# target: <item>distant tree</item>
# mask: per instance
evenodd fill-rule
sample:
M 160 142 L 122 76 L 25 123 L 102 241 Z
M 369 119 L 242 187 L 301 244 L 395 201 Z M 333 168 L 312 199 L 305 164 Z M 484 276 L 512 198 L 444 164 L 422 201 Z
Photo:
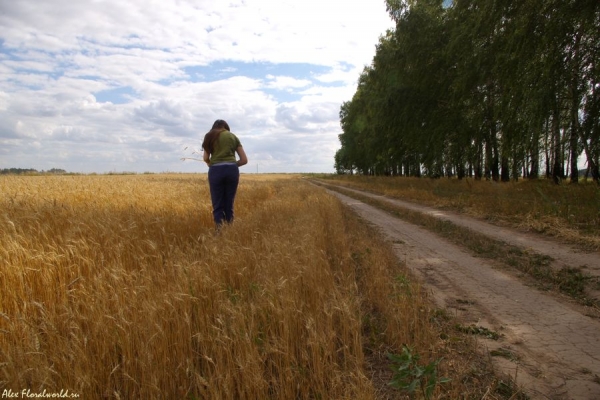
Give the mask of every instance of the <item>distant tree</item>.
M 10 168 L 0 169 L 0 174 L 29 174 L 38 173 L 38 171 L 34 169 L 11 168 Z

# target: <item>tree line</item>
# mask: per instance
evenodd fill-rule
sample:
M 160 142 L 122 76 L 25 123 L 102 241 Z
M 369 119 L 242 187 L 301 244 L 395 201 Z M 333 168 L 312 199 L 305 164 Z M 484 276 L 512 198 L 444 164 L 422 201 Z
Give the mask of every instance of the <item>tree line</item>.
M 0 170 L 0 175 L 26 175 L 49 174 L 66 174 L 67 172 L 63 169 L 53 168 L 47 171 L 39 171 L 35 169 L 29 168 L 4 168 Z
M 381 175 L 474 177 L 504 181 L 521 177 L 536 178 L 544 175 L 556 182 L 568 177 L 575 184 L 578 180 L 578 165 L 581 159 L 595 181 L 600 184 L 600 2 L 596 0 L 456 0 L 447 8 L 441 0 L 386 0 L 387 9 L 397 26 L 381 36 L 372 63 L 361 73 L 354 97 L 341 105 L 340 120 L 343 133 L 339 135 L 341 146 L 335 156 L 336 172 Z

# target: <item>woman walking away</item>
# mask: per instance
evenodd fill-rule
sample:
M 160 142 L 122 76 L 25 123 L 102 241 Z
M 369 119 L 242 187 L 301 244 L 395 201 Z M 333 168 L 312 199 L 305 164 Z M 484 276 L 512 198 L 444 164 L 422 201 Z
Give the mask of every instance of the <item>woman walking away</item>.
M 212 202 L 214 219 L 217 230 L 225 223 L 232 223 L 234 218 L 234 201 L 239 181 L 239 167 L 247 164 L 248 160 L 243 148 L 238 138 L 231 132 L 228 124 L 223 120 L 218 120 L 214 122 L 211 130 L 205 136 L 202 146 L 204 151 L 203 156 L 204 161 L 209 165 L 208 177 Z M 236 162 L 235 152 L 240 157 Z

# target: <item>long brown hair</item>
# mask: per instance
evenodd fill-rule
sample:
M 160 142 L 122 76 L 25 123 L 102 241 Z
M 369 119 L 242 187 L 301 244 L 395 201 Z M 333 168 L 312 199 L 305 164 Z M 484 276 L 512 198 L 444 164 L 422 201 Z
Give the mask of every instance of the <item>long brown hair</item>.
M 207 151 L 211 154 L 214 152 L 214 146 L 218 139 L 220 135 L 220 133 L 226 130 L 228 131 L 230 130 L 229 126 L 226 121 L 219 119 L 214 122 L 214 123 L 210 131 L 206 134 L 202 145 L 203 149 Z

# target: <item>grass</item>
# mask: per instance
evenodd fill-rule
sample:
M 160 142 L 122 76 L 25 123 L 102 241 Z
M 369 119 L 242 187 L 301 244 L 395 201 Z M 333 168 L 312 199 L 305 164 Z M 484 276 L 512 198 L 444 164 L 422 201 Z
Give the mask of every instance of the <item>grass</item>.
M 493 350 L 490 351 L 490 355 L 493 357 L 501 357 L 514 362 L 519 361 L 519 357 L 512 351 L 511 350 L 500 347 L 500 348 Z
M 457 323 L 456 328 L 458 331 L 473 335 L 477 335 L 482 336 L 489 339 L 496 340 L 500 339 L 502 335 L 496 332 L 484 327 L 473 325 L 466 326 L 458 324 Z
M 378 234 L 343 207 L 335 198 L 293 176 L 243 175 L 236 204 L 236 223 L 214 236 L 206 175 L 146 175 L 48 176 L 1 176 L 0 186 L 0 390 L 79 393 L 82 398 L 270 399 L 352 399 L 403 398 L 403 394 L 390 388 L 391 372 L 385 354 L 399 354 L 405 344 L 418 353 L 425 365 L 440 359 L 439 374 L 452 380 L 432 393 L 432 399 L 480 398 L 486 393 L 498 393 L 505 381 L 494 376 L 488 363 L 477 355 L 471 337 L 455 331 L 451 319 L 432 309 L 426 295 Z M 510 393 L 495 398 L 509 398 Z

